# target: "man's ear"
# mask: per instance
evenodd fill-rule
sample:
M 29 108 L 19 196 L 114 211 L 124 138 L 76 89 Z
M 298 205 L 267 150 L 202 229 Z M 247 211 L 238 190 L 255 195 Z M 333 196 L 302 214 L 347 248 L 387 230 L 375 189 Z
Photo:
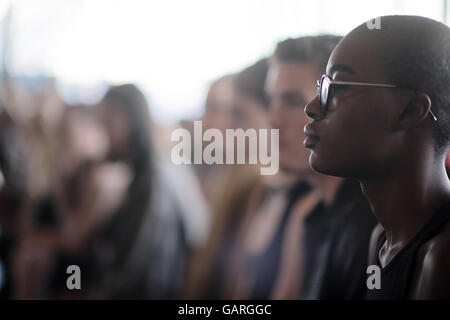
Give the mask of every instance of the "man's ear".
M 423 122 L 430 114 L 429 112 L 431 108 L 431 99 L 427 94 L 423 93 L 412 93 L 407 95 L 403 101 L 403 107 L 401 108 L 397 118 L 396 128 L 399 130 L 406 130 L 419 124 Z

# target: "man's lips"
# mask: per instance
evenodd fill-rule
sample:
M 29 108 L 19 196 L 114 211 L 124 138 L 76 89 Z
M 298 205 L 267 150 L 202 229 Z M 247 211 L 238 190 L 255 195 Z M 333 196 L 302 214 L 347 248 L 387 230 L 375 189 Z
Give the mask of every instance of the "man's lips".
M 306 137 L 303 142 L 304 146 L 307 148 L 312 148 L 317 144 L 320 139 L 320 138 L 316 132 L 309 126 L 311 125 L 305 125 L 304 128 L 304 132 L 306 136 Z

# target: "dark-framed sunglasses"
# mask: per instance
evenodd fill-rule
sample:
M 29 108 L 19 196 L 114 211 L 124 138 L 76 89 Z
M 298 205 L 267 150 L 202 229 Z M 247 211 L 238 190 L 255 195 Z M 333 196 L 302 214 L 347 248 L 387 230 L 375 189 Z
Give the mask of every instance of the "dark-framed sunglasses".
M 401 88 L 395 85 L 389 84 L 368 83 L 362 82 L 358 82 L 338 81 L 332 80 L 326 75 L 322 75 L 321 80 L 317 81 L 320 104 L 322 114 L 325 115 L 328 110 L 329 96 L 330 88 L 333 86 L 356 86 L 371 87 L 394 88 Z M 431 110 L 429 112 L 435 122 L 438 120 Z

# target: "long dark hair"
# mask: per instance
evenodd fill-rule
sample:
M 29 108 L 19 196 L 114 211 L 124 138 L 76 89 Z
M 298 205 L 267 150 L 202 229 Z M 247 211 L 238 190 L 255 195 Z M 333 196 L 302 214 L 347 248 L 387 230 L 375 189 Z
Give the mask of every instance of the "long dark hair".
M 128 121 L 130 130 L 129 140 L 127 144 L 127 151 L 122 159 L 115 159 L 128 163 L 134 173 L 134 177 L 129 187 L 125 201 L 104 227 L 100 237 L 103 245 L 107 245 L 110 252 L 112 248 L 112 255 L 102 263 L 101 268 L 106 268 L 110 271 L 118 271 L 126 260 L 129 253 L 137 237 L 141 223 L 145 215 L 149 210 L 149 206 L 153 173 L 153 163 L 154 151 L 150 135 L 151 129 L 151 120 L 147 102 L 143 94 L 135 85 L 127 84 L 111 87 L 107 92 L 103 100 L 106 110 L 113 107 L 119 110 Z

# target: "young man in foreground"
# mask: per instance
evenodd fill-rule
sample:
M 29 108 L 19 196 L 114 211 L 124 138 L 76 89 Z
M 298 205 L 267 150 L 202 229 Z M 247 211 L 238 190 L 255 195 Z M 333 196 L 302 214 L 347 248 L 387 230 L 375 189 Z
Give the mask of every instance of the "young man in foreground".
M 363 192 L 368 200 L 379 223 L 372 236 L 369 264 L 378 265 L 381 269 L 381 289 L 368 290 L 366 298 L 371 299 L 441 299 L 450 298 L 450 235 L 450 184 L 446 174 L 444 162 L 448 148 L 450 133 L 450 29 L 443 24 L 423 17 L 403 16 L 387 16 L 380 18 L 381 29 L 368 29 L 365 23 L 351 31 L 335 48 L 329 60 L 326 75 L 321 78 L 319 95 L 306 106 L 305 113 L 314 120 L 305 127 L 306 138 L 303 145 L 311 149 L 310 164 L 315 171 L 334 176 L 353 177 L 360 181 Z

